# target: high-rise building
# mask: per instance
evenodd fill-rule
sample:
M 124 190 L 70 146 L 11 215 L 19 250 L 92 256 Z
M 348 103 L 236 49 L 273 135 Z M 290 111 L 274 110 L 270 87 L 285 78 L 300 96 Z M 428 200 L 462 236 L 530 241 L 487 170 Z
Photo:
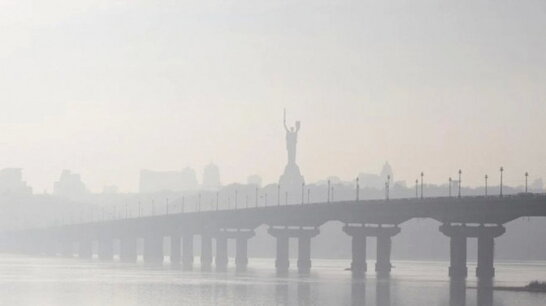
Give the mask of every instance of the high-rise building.
M 79 174 L 73 173 L 69 170 L 63 170 L 60 177 L 58 181 L 54 183 L 54 194 L 56 195 L 68 197 L 77 197 L 88 193 L 85 184 L 83 183 Z
M 22 169 L 18 168 L 7 168 L 0 170 L 0 194 L 32 194 L 32 188 L 25 183 L 22 179 Z
M 205 167 L 203 173 L 203 181 L 202 185 L 203 189 L 211 190 L 215 190 L 220 188 L 221 186 L 219 169 L 217 165 L 211 163 L 206 166 Z

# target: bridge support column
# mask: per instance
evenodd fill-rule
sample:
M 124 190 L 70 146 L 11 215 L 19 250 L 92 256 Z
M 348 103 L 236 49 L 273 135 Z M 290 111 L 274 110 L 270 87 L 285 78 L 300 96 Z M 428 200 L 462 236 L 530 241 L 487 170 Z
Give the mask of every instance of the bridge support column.
M 185 234 L 183 237 L 183 254 L 182 256 L 183 268 L 187 270 L 191 270 L 193 267 L 194 254 L 193 253 L 193 242 L 194 238 L 193 234 Z
M 227 270 L 228 260 L 228 238 L 223 235 L 219 235 L 217 236 L 216 237 L 216 254 L 215 261 L 216 269 L 219 271 L 223 271 Z
M 113 259 L 113 243 L 112 239 L 104 238 L 103 238 L 98 241 L 98 256 L 101 261 L 112 261 Z
M 170 264 L 174 266 L 178 266 L 180 264 L 181 256 L 181 238 L 178 234 L 174 234 L 169 238 L 171 239 L 170 248 Z
M 476 276 L 481 279 L 493 278 L 495 274 L 494 263 L 494 237 L 487 235 L 482 235 L 478 237 L 478 259 L 476 271 Z
M 235 258 L 236 270 L 241 272 L 246 270 L 248 265 L 248 240 L 254 236 L 254 231 L 240 231 L 235 234 L 236 250 Z
M 390 227 L 388 228 L 379 228 L 379 232 L 377 238 L 377 246 L 376 250 L 377 252 L 377 256 L 375 268 L 377 274 L 382 275 L 386 275 L 390 273 L 392 268 L 391 259 L 392 239 L 390 238 L 400 232 L 400 228 L 396 227 Z
M 201 269 L 205 271 L 209 271 L 211 269 L 212 261 L 212 237 L 208 234 L 202 234 L 201 237 L 201 255 L 200 259 L 201 263 Z
M 354 276 L 361 276 L 367 271 L 366 254 L 366 243 L 367 237 L 376 237 L 377 241 L 376 252 L 376 258 L 375 271 L 381 275 L 389 274 L 392 268 L 391 261 L 390 262 L 392 243 L 392 236 L 396 235 L 400 232 L 400 228 L 397 226 L 385 226 L 381 225 L 373 226 L 363 224 L 359 225 L 345 225 L 342 230 L 347 234 L 352 237 L 352 258 L 351 269 Z
M 466 242 L 467 238 L 478 238 L 478 265 L 476 269 L 476 277 L 483 279 L 489 279 L 494 277 L 494 238 L 500 236 L 505 232 L 505 228 L 499 225 L 491 226 L 486 226 L 482 225 L 478 226 L 444 224 L 440 226 L 440 231 L 451 239 L 450 244 L 450 261 L 449 276 L 453 278 L 465 278 L 467 274 L 466 258 L 467 248 Z
M 82 259 L 91 259 L 93 255 L 92 240 L 80 240 L 78 244 L 78 257 Z
M 451 225 L 445 224 L 439 227 L 442 233 L 450 238 L 450 259 L 449 276 L 452 278 L 467 278 L 467 237 L 472 236 L 472 233 L 473 227 L 466 227 L 466 225 Z
M 353 275 L 358 276 L 362 276 L 367 271 L 366 254 L 366 242 L 367 238 L 366 231 L 366 227 L 358 226 L 351 226 L 345 225 L 342 230 L 352 238 L 352 255 L 351 270 Z
M 311 268 L 311 237 L 307 235 L 303 235 L 298 238 L 298 258 L 297 265 L 299 273 L 309 273 Z
M 277 238 L 277 253 L 275 265 L 276 265 L 277 271 L 283 273 L 288 271 L 289 265 L 289 238 L 294 237 L 298 238 L 298 260 L 297 264 L 299 273 L 310 273 L 311 261 L 310 257 L 311 253 L 311 238 L 319 234 L 319 230 L 316 228 L 309 229 L 301 228 L 272 228 L 268 229 L 268 233 Z
M 120 261 L 123 262 L 129 263 L 133 263 L 137 261 L 137 241 L 136 237 L 124 237 L 120 239 Z
M 162 264 L 164 259 L 163 248 L 163 237 L 159 235 L 152 235 L 144 238 L 144 247 L 143 258 L 145 263 L 154 264 Z
M 276 238 L 276 255 L 275 266 L 278 273 L 284 273 L 288 271 L 290 263 L 289 262 L 289 238 L 288 233 L 282 231 L 282 230 L 271 228 L 267 231 Z

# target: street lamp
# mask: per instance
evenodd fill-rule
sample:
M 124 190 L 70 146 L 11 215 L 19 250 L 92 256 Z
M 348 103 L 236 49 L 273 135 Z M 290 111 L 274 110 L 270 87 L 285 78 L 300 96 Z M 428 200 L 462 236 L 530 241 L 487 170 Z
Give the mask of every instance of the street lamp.
M 415 182 L 415 197 L 418 198 L 418 179 L 416 179 Z
M 304 181 L 303 183 L 302 181 L 301 196 L 301 205 L 305 204 L 304 203 L 305 186 L 305 185 Z
M 453 178 L 449 177 L 449 187 L 448 185 L 449 189 L 449 196 L 451 199 L 452 195 L 452 179 Z
M 331 183 L 329 178 L 328 180 L 328 187 L 327 185 L 328 189 L 327 194 L 328 198 L 327 201 L 329 204 L 330 200 L 330 187 Z
M 528 191 L 528 174 L 529 176 L 528 172 L 525 172 L 525 193 L 529 192 Z
M 279 207 L 280 205 L 280 185 L 278 185 L 277 188 L 277 203 Z
M 360 190 L 359 185 L 359 177 L 357 177 L 356 180 L 356 199 L 358 202 L 359 198 L 359 194 Z
M 504 169 L 501 165 L 500 170 L 500 197 L 503 197 L 503 173 Z
M 424 174 L 422 171 L 420 175 L 421 177 L 421 199 L 423 199 L 423 180 Z
M 462 174 L 462 170 L 460 169 L 459 168 L 458 175 L 458 198 L 461 198 L 461 189 L 462 177 L 461 179 Z
M 389 197 L 389 189 L 390 185 L 391 177 L 390 175 L 387 175 L 387 181 L 385 183 L 385 197 L 388 201 Z
M 484 178 L 485 178 L 485 195 L 487 198 L 488 192 L 488 175 L 486 174 Z

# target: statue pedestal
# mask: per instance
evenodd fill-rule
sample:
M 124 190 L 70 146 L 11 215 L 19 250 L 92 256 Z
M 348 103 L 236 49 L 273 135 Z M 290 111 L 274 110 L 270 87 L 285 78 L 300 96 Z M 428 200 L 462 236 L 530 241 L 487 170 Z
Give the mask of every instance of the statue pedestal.
M 280 186 L 284 189 L 295 189 L 299 190 L 304 182 L 304 178 L 301 174 L 298 166 L 294 163 L 290 163 L 286 165 L 284 172 L 281 176 L 279 180 Z

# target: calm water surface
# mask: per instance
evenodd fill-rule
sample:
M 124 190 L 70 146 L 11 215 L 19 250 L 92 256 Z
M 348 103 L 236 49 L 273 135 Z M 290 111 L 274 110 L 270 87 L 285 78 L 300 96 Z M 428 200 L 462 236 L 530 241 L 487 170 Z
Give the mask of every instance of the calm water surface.
M 519 292 L 494 291 L 487 289 L 465 289 L 465 286 L 477 286 L 476 278 L 471 277 L 464 283 L 450 282 L 447 276 L 447 262 L 395 261 L 392 276 L 388 279 L 377 279 L 375 273 L 369 273 L 363 280 L 353 280 L 350 273 L 344 270 L 349 264 L 349 260 L 313 260 L 313 270 L 310 276 L 300 276 L 294 271 L 285 276 L 277 276 L 274 269 L 273 259 L 250 259 L 249 272 L 237 273 L 232 270 L 220 273 L 200 272 L 198 266 L 191 272 L 170 268 L 166 265 L 162 267 L 150 267 L 140 264 L 103 263 L 96 261 L 81 261 L 77 259 L 23 257 L 17 256 L 0 255 L 0 305 L 193 305 L 376 305 L 380 306 L 399 305 L 515 305 L 524 306 L 546 305 L 546 294 Z M 531 280 L 546 280 L 546 262 L 509 263 L 505 262 L 496 264 L 497 277 L 494 284 L 498 286 L 518 286 L 527 284 Z M 469 266 L 469 274 L 473 273 L 475 266 Z M 374 261 L 368 261 L 369 267 L 374 268 Z

